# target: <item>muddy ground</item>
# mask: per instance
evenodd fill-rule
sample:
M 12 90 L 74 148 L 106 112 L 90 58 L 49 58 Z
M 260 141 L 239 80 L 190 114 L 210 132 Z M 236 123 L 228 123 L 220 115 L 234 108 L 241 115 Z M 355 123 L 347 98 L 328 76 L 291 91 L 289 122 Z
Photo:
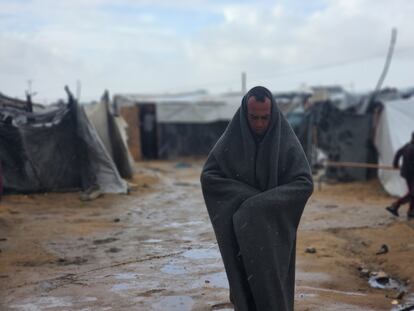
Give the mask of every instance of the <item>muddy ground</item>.
M 228 298 L 228 285 L 214 236 L 202 198 L 199 185 L 200 161 L 182 162 L 148 162 L 137 164 L 138 171 L 133 181 L 138 187 L 128 195 L 107 195 L 91 202 L 80 202 L 78 193 L 5 196 L 0 204 L 0 310 L 166 310 L 170 311 L 203 310 L 233 310 Z M 412 294 L 408 293 L 396 300 L 399 290 L 372 289 L 365 278 L 357 268 L 365 268 L 371 271 L 383 271 L 392 277 L 405 282 L 414 281 L 414 224 L 403 217 L 395 219 L 383 210 L 393 199 L 384 193 L 376 180 L 368 183 L 322 184 L 322 190 L 316 187 L 303 216 L 298 237 L 297 262 L 296 310 L 385 310 L 398 309 L 396 304 L 411 303 Z M 388 245 L 388 253 L 376 255 L 383 244 Z M 316 249 L 316 253 L 304 252 L 308 247 Z

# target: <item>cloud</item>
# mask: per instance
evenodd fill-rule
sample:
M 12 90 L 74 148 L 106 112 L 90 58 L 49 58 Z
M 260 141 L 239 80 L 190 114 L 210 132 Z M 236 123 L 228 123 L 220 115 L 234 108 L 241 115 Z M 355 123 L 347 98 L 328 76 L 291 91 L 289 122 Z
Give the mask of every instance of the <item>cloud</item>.
M 247 71 L 249 84 L 263 83 L 274 89 L 295 89 L 302 81 L 308 84 L 329 83 L 353 83 L 356 88 L 368 88 L 375 83 L 383 64 L 392 27 L 398 27 L 399 35 L 393 63 L 386 83 L 399 86 L 410 85 L 409 75 L 414 69 L 414 57 L 412 39 L 414 35 L 414 21 L 410 15 L 414 10 L 414 3 L 409 0 L 321 0 L 309 2 L 297 1 L 218 1 L 196 0 L 167 1 L 153 0 L 115 0 L 69 1 L 33 0 L 31 1 L 0 1 L 0 92 L 21 97 L 28 79 L 34 79 L 33 86 L 38 92 L 39 100 L 56 98 L 63 95 L 63 84 L 74 85 L 77 79 L 82 80 L 84 99 L 98 98 L 106 87 L 113 92 L 133 92 L 187 90 L 203 87 L 216 91 L 239 88 L 240 71 Z
M 412 52 L 411 38 L 413 34 L 414 24 L 408 13 L 413 8 L 413 3 L 408 1 L 397 1 L 393 3 L 386 1 L 326 1 L 324 7 L 312 11 L 307 14 L 294 10 L 286 4 L 277 4 L 272 7 L 262 8 L 251 5 L 229 7 L 224 10 L 224 14 L 227 18 L 225 23 L 209 30 L 196 40 L 193 48 L 194 64 L 203 64 L 203 71 L 210 69 L 210 75 L 217 72 L 224 76 L 226 69 L 233 74 L 238 69 L 245 69 L 254 77 L 253 81 L 272 81 L 271 76 L 282 76 L 293 71 L 300 71 L 307 68 L 313 70 L 301 75 L 295 80 L 287 76 L 285 86 L 291 88 L 303 81 L 310 83 L 328 83 L 353 81 L 361 88 L 368 88 L 378 76 L 387 51 L 391 29 L 395 25 L 400 29 L 395 59 L 399 58 L 399 47 L 405 47 Z M 321 79 L 319 72 L 316 82 L 316 68 L 323 69 L 335 64 L 346 65 L 354 70 L 354 77 L 350 76 L 347 68 L 335 68 L 337 74 L 327 69 L 325 78 Z M 408 72 L 394 71 L 394 81 L 391 69 L 388 81 L 410 84 Z M 361 71 L 361 64 L 357 62 L 365 61 L 367 72 Z M 344 80 L 340 78 L 344 72 Z M 410 57 L 406 52 L 405 57 Z M 265 79 L 260 77 L 271 77 Z

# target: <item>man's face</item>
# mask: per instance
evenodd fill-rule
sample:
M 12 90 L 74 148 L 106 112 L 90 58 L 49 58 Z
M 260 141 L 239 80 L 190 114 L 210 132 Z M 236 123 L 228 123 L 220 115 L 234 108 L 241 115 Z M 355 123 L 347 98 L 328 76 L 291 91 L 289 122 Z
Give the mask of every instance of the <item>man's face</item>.
M 263 135 L 266 131 L 269 125 L 271 116 L 271 100 L 266 97 L 264 102 L 257 101 L 255 97 L 253 96 L 248 99 L 247 106 L 247 114 L 249 124 L 251 129 L 255 134 L 259 135 Z

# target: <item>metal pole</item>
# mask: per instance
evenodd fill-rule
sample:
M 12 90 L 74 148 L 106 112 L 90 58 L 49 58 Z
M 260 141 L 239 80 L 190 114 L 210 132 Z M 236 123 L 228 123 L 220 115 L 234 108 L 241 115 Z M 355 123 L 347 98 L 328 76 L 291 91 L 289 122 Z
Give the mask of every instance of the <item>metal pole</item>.
M 241 76 L 242 84 L 242 90 L 241 88 L 242 94 L 245 94 L 247 92 L 246 85 L 246 73 L 244 72 L 243 71 Z
M 386 59 L 383 70 L 378 81 L 371 99 L 371 101 L 374 101 L 377 94 L 380 90 L 387 74 L 392 59 L 393 53 L 397 38 L 397 29 L 393 27 L 391 35 L 391 39 Z

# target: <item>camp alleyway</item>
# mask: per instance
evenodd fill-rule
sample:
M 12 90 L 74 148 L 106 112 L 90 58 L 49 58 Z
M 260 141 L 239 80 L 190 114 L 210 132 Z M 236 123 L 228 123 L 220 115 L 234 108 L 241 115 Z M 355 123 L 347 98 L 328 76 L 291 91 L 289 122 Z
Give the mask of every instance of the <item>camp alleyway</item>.
M 128 195 L 108 195 L 89 202 L 80 202 L 78 193 L 60 194 L 14 195 L 4 197 L 0 205 L 0 310 L 166 310 L 175 311 L 198 310 L 233 310 L 228 301 L 228 286 L 217 246 L 203 201 L 199 184 L 202 161 L 184 162 L 146 162 L 138 165 L 138 171 L 133 181 L 138 186 Z M 414 249 L 414 231 L 412 225 L 403 219 L 394 220 L 382 208 L 393 199 L 383 193 L 377 182 L 330 185 L 323 185 L 322 190 L 316 190 L 309 203 L 302 218 L 298 240 L 296 299 L 296 310 L 391 310 L 392 297 L 398 292 L 370 288 L 366 279 L 360 276 L 359 266 L 375 271 L 382 270 L 396 278 L 413 281 L 414 271 L 411 262 Z M 375 255 L 382 244 L 388 244 L 389 254 Z M 305 253 L 307 247 L 315 248 L 316 253 Z

